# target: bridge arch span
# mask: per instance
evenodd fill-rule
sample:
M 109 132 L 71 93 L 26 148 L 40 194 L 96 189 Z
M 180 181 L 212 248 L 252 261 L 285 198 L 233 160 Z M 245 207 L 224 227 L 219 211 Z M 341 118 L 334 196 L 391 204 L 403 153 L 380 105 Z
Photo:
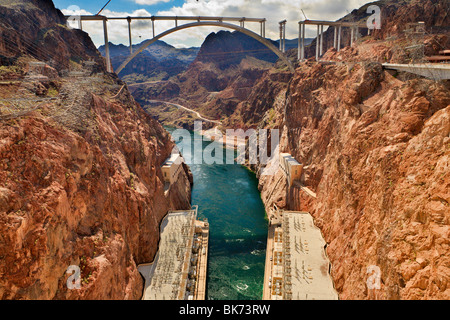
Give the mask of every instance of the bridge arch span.
M 235 30 L 247 35 L 253 38 L 263 44 L 276 54 L 289 68 L 291 72 L 294 72 L 294 68 L 292 64 L 286 56 L 276 47 L 268 40 L 262 37 L 254 32 L 242 27 L 233 24 L 221 22 L 209 21 L 200 21 L 196 22 L 184 24 L 165 31 L 154 37 L 143 42 L 141 46 L 122 63 L 116 71 L 118 75 L 132 59 L 133 59 L 146 48 L 158 40 L 170 34 L 184 29 L 201 26 L 214 26 L 226 28 Z

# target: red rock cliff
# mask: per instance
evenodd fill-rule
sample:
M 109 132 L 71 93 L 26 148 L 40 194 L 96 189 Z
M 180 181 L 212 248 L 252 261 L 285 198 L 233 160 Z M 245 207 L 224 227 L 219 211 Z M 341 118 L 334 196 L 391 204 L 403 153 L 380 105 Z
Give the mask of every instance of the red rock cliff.
M 137 264 L 151 262 L 157 250 L 160 222 L 168 210 L 189 208 L 190 196 L 189 171 L 186 167 L 180 176 L 177 186 L 166 197 L 160 166 L 170 154 L 173 144 L 168 133 L 137 104 L 121 81 L 111 74 L 98 73 L 64 76 L 60 69 L 75 64 L 69 62 L 74 46 L 85 60 L 98 60 L 94 71 L 105 70 L 97 51 L 83 52 L 85 37 L 81 31 L 71 31 L 51 23 L 61 14 L 48 2 L 40 9 L 30 1 L 24 1 L 20 9 L 25 16 L 29 10 L 40 19 L 30 22 L 30 29 L 46 27 L 54 30 L 54 39 L 58 39 L 57 48 L 71 48 L 67 56 L 60 50 L 59 62 L 53 65 L 56 69 L 47 66 L 49 79 L 22 77 L 27 71 L 26 62 L 36 61 L 39 56 L 24 47 L 24 51 L 0 50 L 0 54 L 8 58 L 7 71 L 3 76 L 28 81 L 12 81 L 0 88 L 0 98 L 14 102 L 13 106 L 22 110 L 26 101 L 36 99 L 37 105 L 25 108 L 25 112 L 11 112 L 11 106 L 1 105 L 0 122 L 0 298 L 5 299 L 140 299 L 144 283 L 137 269 Z M 81 268 L 81 290 L 69 290 L 66 285 L 69 275 L 66 271 L 71 264 Z M 10 34 L 17 33 L 28 45 L 33 39 L 33 33 L 24 33 L 27 24 L 22 23 L 16 29 L 1 30 Z M 0 12 L 7 12 L 10 8 L 0 6 Z M 63 29 L 64 37 L 57 31 Z

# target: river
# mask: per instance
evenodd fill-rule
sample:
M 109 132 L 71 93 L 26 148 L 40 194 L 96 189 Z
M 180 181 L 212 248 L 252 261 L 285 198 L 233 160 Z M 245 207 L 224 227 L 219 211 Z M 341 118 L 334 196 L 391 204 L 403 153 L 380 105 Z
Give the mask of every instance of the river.
M 260 300 L 262 295 L 265 261 L 265 254 L 267 235 L 267 221 L 264 207 L 257 187 L 258 183 L 255 174 L 238 164 L 189 164 L 190 168 L 193 174 L 194 182 L 192 193 L 192 205 L 199 205 L 199 219 L 207 218 L 210 225 L 209 253 L 207 285 L 207 299 L 223 300 Z M 193 144 L 195 139 L 203 139 L 196 133 L 191 133 L 191 140 Z M 203 141 L 203 148 L 215 142 Z M 174 129 L 167 128 L 171 133 Z

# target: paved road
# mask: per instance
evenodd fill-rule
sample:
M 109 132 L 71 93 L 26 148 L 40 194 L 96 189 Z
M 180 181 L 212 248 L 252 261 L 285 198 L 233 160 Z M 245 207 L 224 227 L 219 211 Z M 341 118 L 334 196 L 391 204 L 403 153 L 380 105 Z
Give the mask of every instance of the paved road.
M 177 107 L 193 113 L 200 119 L 205 121 L 214 123 L 219 125 L 222 123 L 219 121 L 211 120 L 203 117 L 200 113 L 194 110 L 188 108 L 181 105 L 169 102 L 157 100 L 149 100 L 149 102 L 158 103 L 163 103 L 171 105 Z

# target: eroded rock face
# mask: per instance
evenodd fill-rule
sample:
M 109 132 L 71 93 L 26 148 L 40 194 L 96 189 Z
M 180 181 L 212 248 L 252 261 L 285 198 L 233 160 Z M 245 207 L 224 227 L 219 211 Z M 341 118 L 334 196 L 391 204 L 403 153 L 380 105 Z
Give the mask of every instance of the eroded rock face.
M 285 107 L 286 112 L 280 150 L 292 153 L 306 167 L 302 183 L 317 192 L 317 199 L 312 198 L 296 187 L 288 191 L 282 181 L 273 192 L 278 176 L 260 178 L 262 197 L 268 210 L 276 203 L 278 207 L 311 212 L 328 243 L 327 252 L 333 265 L 332 274 L 341 299 L 450 299 L 449 279 L 450 183 L 449 157 L 450 153 L 450 95 L 448 83 L 440 83 L 424 79 L 417 79 L 403 82 L 386 73 L 377 63 L 364 63 L 347 66 L 330 66 L 307 62 L 299 68 L 290 84 Z M 378 266 L 381 272 L 381 289 L 368 291 L 368 266 Z
M 0 57 L 3 56 L 14 59 L 25 53 L 60 70 L 69 68 L 71 63 L 78 63 L 82 60 L 92 60 L 96 62 L 96 69 L 99 71 L 105 71 L 105 64 L 103 59 L 87 33 L 77 29 L 70 29 L 66 26 L 66 22 L 63 14 L 55 8 L 52 0 L 24 0 L 11 2 L 7 0 L 2 0 L 0 3 L 0 28 L 1 32 L 0 45 Z
M 11 56 L 6 76 L 22 80 L 25 64 L 18 65 L 18 61 L 41 62 L 45 59 L 31 51 L 27 44 L 39 37 L 39 29 L 51 31 L 58 59 L 51 68 L 44 63 L 44 76 L 27 81 L 25 86 L 18 86 L 14 81 L 1 87 L 1 99 L 16 99 L 15 108 L 28 99 L 45 99 L 19 113 L 2 103 L 0 110 L 0 299 L 140 299 L 144 283 L 137 269 L 138 264 L 152 261 L 157 250 L 160 222 L 168 210 L 190 208 L 190 187 L 193 180 L 186 166 L 177 183 L 168 195 L 164 196 L 164 185 L 160 166 L 169 156 L 174 145 L 168 133 L 137 104 L 124 84 L 114 74 L 91 75 L 92 71 L 103 71 L 104 67 L 98 51 L 89 52 L 93 45 L 84 44 L 86 34 L 59 26 L 62 14 L 54 8 L 50 1 L 42 1 L 41 8 L 36 1 L 18 1 L 11 5 L 0 2 L 0 15 L 21 7 L 15 14 L 40 19 L 17 21 L 16 28 L 6 28 L 3 19 L 0 23 L 0 32 L 19 35 L 18 46 L 24 45 L 23 51 L 4 50 L 0 43 L 0 56 Z M 82 76 L 67 76 L 61 69 L 73 64 L 70 60 L 77 51 L 82 59 L 95 63 L 93 69 Z M 66 272 L 70 266 L 80 267 L 81 288 L 72 290 L 66 284 L 73 271 Z M 38 40 L 35 48 L 44 49 Z M 26 32 L 27 28 L 38 32 Z
M 182 105 L 199 112 L 205 118 L 217 121 L 224 120 L 226 127 L 238 125 L 253 119 L 249 116 L 242 121 L 240 115 L 243 109 L 247 109 L 247 106 L 240 106 L 241 102 L 246 101 L 251 93 L 256 94 L 253 88 L 259 80 L 265 76 L 266 71 L 272 67 L 273 63 L 277 60 L 277 56 L 262 44 L 250 37 L 241 33 L 221 31 L 217 33 L 211 33 L 205 40 L 194 62 L 190 64 L 187 70 L 170 80 L 156 83 L 144 83 L 134 85 L 133 95 L 139 103 L 145 107 L 151 115 L 158 119 L 166 125 L 187 128 L 193 128 L 194 120 L 199 120 L 187 112 L 164 111 L 164 105 L 159 105 L 154 109 L 152 100 L 160 100 L 173 102 Z M 214 123 L 206 123 L 205 127 L 215 125 Z M 252 121 L 249 125 L 254 126 L 256 122 Z M 252 101 L 257 98 L 251 97 Z M 266 90 L 268 82 L 266 81 Z
M 358 33 L 358 43 L 369 39 L 374 41 L 381 40 L 393 41 L 388 46 L 382 45 L 372 50 L 370 56 L 373 62 L 377 55 L 380 62 L 409 63 L 411 57 L 408 57 L 408 49 L 405 48 L 419 43 L 412 43 L 404 39 L 396 44 L 396 40 L 405 36 L 405 30 L 409 29 L 408 24 L 421 21 L 425 22 L 426 35 L 436 37 L 431 42 L 425 41 L 425 51 L 426 55 L 438 54 L 439 50 L 442 50 L 450 45 L 450 37 L 448 36 L 450 23 L 450 18 L 447 13 L 450 9 L 450 5 L 448 1 L 438 0 L 413 0 L 403 1 L 381 0 L 368 3 L 359 8 L 354 10 L 337 21 L 350 22 L 358 22 L 363 26 L 367 24 L 368 18 L 376 11 L 372 10 L 368 10 L 369 6 L 378 6 L 380 10 L 381 20 L 381 28 L 373 30 L 369 33 L 367 28 L 359 28 Z M 334 27 L 325 27 L 324 32 L 323 46 L 326 50 L 333 47 L 334 43 Z M 342 34 L 341 41 L 342 47 L 350 46 L 351 40 L 351 32 L 350 28 L 342 28 Z M 316 40 L 314 39 L 311 46 L 306 47 L 305 53 L 307 58 L 315 57 L 316 47 Z M 361 56 L 359 60 L 370 57 L 365 52 L 365 48 L 362 48 Z
M 93 137 L 90 132 L 81 135 L 61 126 L 52 119 L 45 118 L 37 114 L 24 118 L 1 123 L 0 134 L 1 175 L 2 187 L 0 191 L 0 254 L 2 258 L 0 264 L 1 279 L 0 296 L 7 299 L 27 298 L 34 299 L 72 298 L 113 299 L 135 299 L 141 296 L 142 281 L 136 267 L 138 263 L 151 262 L 156 251 L 159 235 L 159 223 L 169 209 L 189 208 L 190 184 L 186 173 L 181 174 L 179 190 L 169 197 L 165 197 L 160 166 L 169 155 L 173 146 L 168 136 L 159 125 L 135 105 L 133 109 L 116 102 L 108 102 L 94 95 L 92 107 L 96 120 L 98 137 Z M 66 270 L 71 264 L 80 266 L 83 285 L 81 290 L 66 290 Z

